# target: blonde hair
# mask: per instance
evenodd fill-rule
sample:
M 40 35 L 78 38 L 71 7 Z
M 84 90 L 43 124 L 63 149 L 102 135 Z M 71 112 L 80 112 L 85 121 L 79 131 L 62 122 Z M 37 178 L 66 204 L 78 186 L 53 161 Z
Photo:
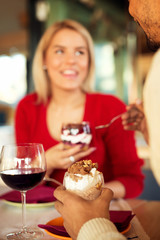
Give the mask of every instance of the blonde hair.
M 47 73 L 44 68 L 44 59 L 45 53 L 50 43 L 52 38 L 56 33 L 62 29 L 67 28 L 71 29 L 77 32 L 84 38 L 86 42 L 88 47 L 89 59 L 89 68 L 87 77 L 82 86 L 83 91 L 91 92 L 93 88 L 94 79 L 95 71 L 95 64 L 94 47 L 92 38 L 86 28 L 79 23 L 75 21 L 67 19 L 67 20 L 57 22 L 50 26 L 45 32 L 41 38 L 41 39 L 37 47 L 33 61 L 32 70 L 33 77 L 35 88 L 35 90 L 38 96 L 38 102 L 46 102 L 49 96 L 51 96 L 50 80 L 49 79 Z

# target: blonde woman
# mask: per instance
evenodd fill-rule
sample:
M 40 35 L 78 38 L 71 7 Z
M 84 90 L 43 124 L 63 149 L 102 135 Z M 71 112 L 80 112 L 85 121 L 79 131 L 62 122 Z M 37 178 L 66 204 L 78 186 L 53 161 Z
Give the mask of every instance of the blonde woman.
M 33 77 L 35 85 L 35 92 L 24 97 L 17 106 L 15 126 L 16 138 L 17 142 L 41 142 L 45 149 L 48 168 L 47 175 L 56 179 L 62 182 L 65 170 L 72 164 L 72 160 L 77 161 L 81 159 L 92 159 L 93 162 L 98 162 L 99 170 L 103 172 L 106 186 L 113 190 L 115 198 L 120 197 L 135 197 L 140 194 L 143 188 L 143 176 L 141 172 L 142 161 L 138 157 L 136 151 L 133 132 L 124 131 L 120 119 L 115 122 L 109 129 L 95 130 L 95 126 L 109 122 L 115 116 L 125 111 L 125 104 L 114 96 L 97 93 L 91 93 L 94 83 L 94 47 L 92 39 L 88 31 L 80 24 L 72 20 L 65 20 L 61 22 L 57 22 L 48 28 L 42 37 L 36 51 L 33 63 Z M 81 151 L 81 145 L 65 150 L 63 144 L 60 140 L 61 127 L 64 122 L 81 122 L 83 121 L 89 121 L 92 129 L 93 138 L 89 149 L 85 151 Z

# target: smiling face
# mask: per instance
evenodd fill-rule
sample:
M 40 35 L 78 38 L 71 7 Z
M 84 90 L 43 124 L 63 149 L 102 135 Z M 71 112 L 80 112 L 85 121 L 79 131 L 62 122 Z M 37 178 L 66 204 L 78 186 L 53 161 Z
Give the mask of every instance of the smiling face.
M 154 50 L 155 50 L 160 47 L 160 0 L 129 0 L 129 13 L 133 16 L 134 20 L 138 22 L 144 31 L 147 37 L 147 41 L 150 48 Z
M 66 28 L 60 30 L 54 35 L 46 52 L 44 62 L 47 68 L 48 75 L 51 81 L 51 85 L 53 88 L 57 87 L 66 90 L 73 90 L 79 88 L 86 78 L 88 73 L 89 64 L 89 60 L 88 47 L 86 42 L 82 36 L 77 32 L 71 29 Z

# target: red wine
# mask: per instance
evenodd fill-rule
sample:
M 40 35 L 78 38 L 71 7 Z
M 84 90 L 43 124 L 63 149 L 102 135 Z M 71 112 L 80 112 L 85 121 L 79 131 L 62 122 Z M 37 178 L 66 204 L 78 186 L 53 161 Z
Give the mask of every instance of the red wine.
M 21 191 L 26 190 L 32 189 L 33 188 L 41 182 L 45 174 L 45 172 L 43 169 L 39 168 L 34 168 L 28 169 L 22 168 L 24 169 L 14 169 L 6 170 L 1 172 L 1 177 L 2 179 L 5 183 L 7 185 L 13 189 Z

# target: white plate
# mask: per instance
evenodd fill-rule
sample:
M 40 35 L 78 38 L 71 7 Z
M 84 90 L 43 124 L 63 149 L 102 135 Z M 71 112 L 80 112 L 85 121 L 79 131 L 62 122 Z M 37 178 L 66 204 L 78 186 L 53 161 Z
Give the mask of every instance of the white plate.
M 47 207 L 54 206 L 54 200 L 53 202 L 39 203 L 26 203 L 26 207 L 28 208 L 32 208 Z M 6 204 L 12 206 L 18 207 L 22 207 L 22 204 L 18 202 L 13 202 L 5 200 L 0 200 L 2 201 Z

